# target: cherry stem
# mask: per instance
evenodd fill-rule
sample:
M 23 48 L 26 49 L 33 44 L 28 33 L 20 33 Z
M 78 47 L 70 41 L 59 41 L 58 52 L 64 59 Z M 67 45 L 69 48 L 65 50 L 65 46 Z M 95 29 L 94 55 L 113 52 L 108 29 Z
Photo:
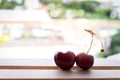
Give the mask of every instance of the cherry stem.
M 87 54 L 88 54 L 92 46 L 93 42 L 93 37 L 94 35 L 100 40 L 102 49 L 101 48 L 101 52 L 104 52 L 102 40 L 92 31 L 87 29 L 84 30 L 88 32 L 92 35 L 92 38 L 89 49 L 88 48 Z
M 102 49 L 101 48 L 101 52 L 104 52 L 104 48 L 102 40 L 95 34 L 96 37 L 100 40 Z
M 93 35 L 92 33 L 92 38 L 89 49 L 88 48 L 87 54 L 88 54 L 92 46 L 93 42 Z

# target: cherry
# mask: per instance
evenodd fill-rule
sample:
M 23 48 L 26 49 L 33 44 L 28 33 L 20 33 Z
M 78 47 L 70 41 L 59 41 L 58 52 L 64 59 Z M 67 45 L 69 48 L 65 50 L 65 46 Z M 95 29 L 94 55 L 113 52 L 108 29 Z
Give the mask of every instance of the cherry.
M 65 52 L 67 53 L 61 52 L 57 52 L 54 57 L 55 64 L 61 69 L 64 70 L 70 70 L 73 66 L 75 62 L 75 54 L 73 52 L 69 51 Z
M 92 36 L 92 38 L 89 49 L 88 49 L 87 53 L 83 52 L 78 54 L 75 59 L 76 61 L 76 65 L 80 68 L 84 70 L 87 70 L 93 66 L 94 62 L 94 57 L 93 56 L 88 54 L 92 46 L 93 42 L 93 36 L 96 35 L 94 36 L 98 37 L 93 31 L 85 29 L 85 31 L 89 32 Z M 100 41 L 102 46 L 103 47 L 103 45 L 101 39 L 99 38 Z M 101 52 L 104 52 L 104 50 L 102 47 Z
M 94 61 L 94 57 L 91 55 L 86 54 L 86 53 L 83 52 L 81 53 L 76 56 L 76 62 L 77 66 L 83 69 L 83 70 L 87 70 L 93 65 Z

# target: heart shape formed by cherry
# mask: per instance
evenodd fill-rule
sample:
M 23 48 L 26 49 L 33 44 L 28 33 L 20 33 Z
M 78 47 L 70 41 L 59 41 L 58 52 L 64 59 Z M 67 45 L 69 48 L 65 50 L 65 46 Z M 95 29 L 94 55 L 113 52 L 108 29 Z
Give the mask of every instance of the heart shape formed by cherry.
M 59 52 L 55 54 L 54 59 L 55 62 L 57 66 L 63 70 L 70 70 L 73 66 L 75 62 L 75 54 L 73 52 L 69 51 L 66 51 L 68 52 L 63 53 L 65 52 Z

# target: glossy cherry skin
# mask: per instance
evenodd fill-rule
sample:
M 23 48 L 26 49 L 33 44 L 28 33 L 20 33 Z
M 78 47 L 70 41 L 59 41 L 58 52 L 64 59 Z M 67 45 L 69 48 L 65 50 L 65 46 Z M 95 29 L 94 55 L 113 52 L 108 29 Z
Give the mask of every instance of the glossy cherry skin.
M 70 70 L 73 66 L 75 62 L 75 54 L 73 52 L 69 51 L 65 53 L 61 52 L 57 52 L 59 53 L 55 54 L 54 59 L 55 63 L 60 69 L 65 70 Z
M 93 66 L 94 62 L 94 57 L 91 55 L 87 54 L 83 52 L 84 53 L 81 53 L 77 55 L 75 61 L 76 59 L 76 65 L 80 68 L 84 70 L 87 70 Z

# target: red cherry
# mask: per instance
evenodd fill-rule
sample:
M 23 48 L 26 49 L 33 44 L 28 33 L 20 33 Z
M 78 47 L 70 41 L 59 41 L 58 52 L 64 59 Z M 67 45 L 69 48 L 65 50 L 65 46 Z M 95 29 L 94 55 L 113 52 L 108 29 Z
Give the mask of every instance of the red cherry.
M 82 69 L 85 70 L 87 70 L 93 66 L 94 62 L 94 57 L 91 55 L 85 53 L 81 53 L 77 55 L 75 61 L 76 59 L 76 65 Z
M 89 32 L 92 36 L 92 38 L 89 49 L 88 49 L 87 53 L 84 53 L 84 52 L 77 55 L 75 61 L 76 59 L 76 62 L 77 66 L 84 70 L 87 70 L 93 66 L 94 62 L 94 57 L 93 56 L 88 54 L 91 48 L 93 43 L 93 39 L 94 35 L 97 36 L 93 31 L 85 29 L 85 31 Z M 103 48 L 103 45 L 101 39 L 100 38 L 99 39 L 101 42 L 101 44 Z M 102 52 L 104 52 L 104 49 L 102 48 L 101 51 Z
M 58 67 L 63 70 L 70 70 L 73 66 L 75 62 L 75 54 L 73 52 L 69 51 L 65 53 L 61 52 L 57 52 L 59 53 L 55 54 L 54 59 L 55 62 Z

